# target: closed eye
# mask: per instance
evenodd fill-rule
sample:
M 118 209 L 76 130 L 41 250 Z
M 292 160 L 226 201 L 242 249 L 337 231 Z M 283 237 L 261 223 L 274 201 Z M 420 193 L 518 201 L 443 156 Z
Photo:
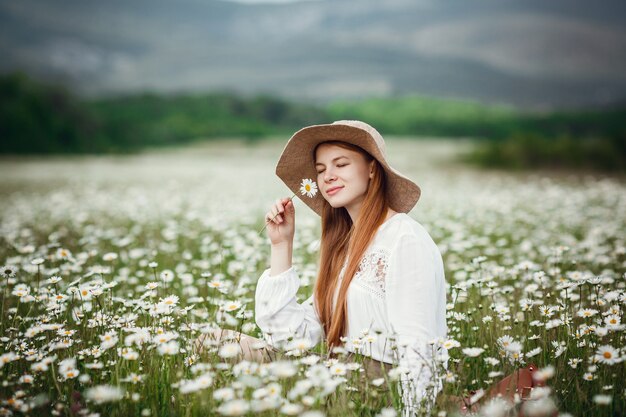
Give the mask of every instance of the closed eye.
M 343 167 L 348 165 L 350 164 L 345 163 L 343 164 L 338 164 L 337 167 Z M 321 171 L 317 171 L 317 173 L 318 175 L 324 172 L 326 170 L 319 170 Z

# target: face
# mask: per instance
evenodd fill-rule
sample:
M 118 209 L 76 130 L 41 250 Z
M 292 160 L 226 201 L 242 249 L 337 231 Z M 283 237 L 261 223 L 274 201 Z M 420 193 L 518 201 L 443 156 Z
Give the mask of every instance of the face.
M 345 207 L 353 219 L 358 217 L 358 212 L 366 194 L 375 161 L 367 162 L 365 158 L 361 153 L 340 147 L 333 144 L 322 144 L 317 147 L 315 157 L 317 176 L 317 183 L 323 196 L 333 208 Z

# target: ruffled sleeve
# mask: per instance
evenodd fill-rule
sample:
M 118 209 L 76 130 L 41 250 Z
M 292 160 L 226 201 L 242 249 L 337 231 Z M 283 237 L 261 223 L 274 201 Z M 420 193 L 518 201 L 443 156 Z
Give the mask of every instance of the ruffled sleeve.
M 300 280 L 293 266 L 287 270 L 275 276 L 270 276 L 270 269 L 265 270 L 259 279 L 256 287 L 255 300 L 255 313 L 256 323 L 262 331 L 266 342 L 274 346 L 283 347 L 286 341 L 291 338 L 305 339 L 311 347 L 315 346 L 321 339 L 323 332 L 321 324 L 314 307 L 314 300 L 312 296 L 301 304 L 297 302 L 296 296 L 300 285 Z
M 389 323 L 396 336 L 396 341 L 399 365 L 402 370 L 400 374 L 403 403 L 403 416 L 414 415 L 423 398 L 430 403 L 441 388 L 439 379 L 434 377 L 434 348 L 432 341 L 442 336 L 437 324 L 440 320 L 439 315 L 445 315 L 445 287 L 443 279 L 437 271 L 441 261 L 426 238 L 413 234 L 406 234 L 400 237 L 391 255 L 389 268 L 386 280 L 386 305 Z

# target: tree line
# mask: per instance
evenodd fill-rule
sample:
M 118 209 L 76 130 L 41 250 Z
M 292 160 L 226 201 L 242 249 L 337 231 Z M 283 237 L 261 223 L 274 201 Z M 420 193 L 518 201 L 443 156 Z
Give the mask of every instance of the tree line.
M 169 94 L 143 93 L 88 100 L 79 98 L 60 86 L 38 82 L 19 72 L 0 75 L 0 154 L 68 154 L 137 152 L 147 147 L 177 145 L 214 138 L 239 137 L 252 141 L 274 135 L 289 135 L 304 126 L 342 119 L 358 119 L 370 123 L 385 135 L 471 137 L 482 141 L 480 147 L 467 159 L 485 166 L 526 168 L 546 166 L 565 167 L 579 167 L 609 171 L 625 171 L 626 162 L 626 105 L 609 108 L 543 112 L 531 112 L 503 106 L 487 105 L 475 102 L 414 96 L 335 101 L 323 106 L 289 101 L 267 95 L 244 97 L 231 91 L 191 94 Z

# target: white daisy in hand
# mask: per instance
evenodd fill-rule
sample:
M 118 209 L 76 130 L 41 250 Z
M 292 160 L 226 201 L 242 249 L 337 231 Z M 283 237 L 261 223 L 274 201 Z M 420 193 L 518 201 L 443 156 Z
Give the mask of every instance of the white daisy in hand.
M 300 190 L 300 191 L 302 195 L 306 195 L 311 198 L 315 196 L 318 190 L 318 188 L 316 182 L 310 179 L 303 179 L 301 183 Z

